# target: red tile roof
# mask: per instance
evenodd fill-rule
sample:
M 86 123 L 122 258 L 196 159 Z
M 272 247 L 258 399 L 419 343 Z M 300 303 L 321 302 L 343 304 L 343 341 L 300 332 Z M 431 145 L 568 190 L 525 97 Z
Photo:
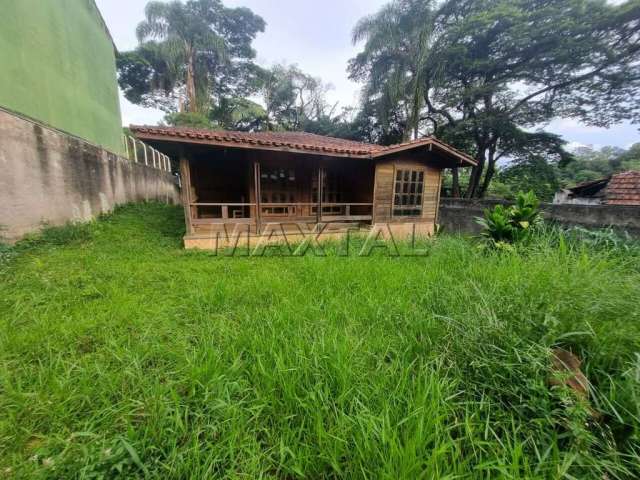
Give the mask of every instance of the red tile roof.
M 254 133 L 169 127 L 147 126 L 130 126 L 131 131 L 141 140 L 172 141 L 186 143 L 197 143 L 222 146 L 290 151 L 315 154 L 363 158 L 376 158 L 402 151 L 430 145 L 450 156 L 456 157 L 461 164 L 476 165 L 476 160 L 433 137 L 429 137 L 414 141 L 387 147 L 301 132 L 258 132 Z
M 606 204 L 613 205 L 640 205 L 640 171 L 629 171 L 612 176 L 605 192 L 605 198 Z

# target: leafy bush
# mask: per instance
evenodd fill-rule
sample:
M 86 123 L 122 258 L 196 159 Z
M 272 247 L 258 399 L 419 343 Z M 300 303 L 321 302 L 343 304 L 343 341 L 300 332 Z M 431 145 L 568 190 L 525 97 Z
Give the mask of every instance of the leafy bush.
M 13 256 L 14 255 L 14 251 L 10 246 L 0 242 L 0 272 L 4 265 L 6 265 Z
M 500 248 L 504 248 L 510 245 L 524 241 L 529 239 L 532 233 L 542 222 L 542 217 L 540 211 L 540 203 L 535 194 L 531 191 L 527 193 L 520 192 L 517 196 L 515 205 L 508 207 L 501 205 L 495 206 L 493 210 L 486 210 L 484 218 L 477 218 L 477 222 L 483 226 L 484 230 L 481 235 L 488 240 L 493 246 Z

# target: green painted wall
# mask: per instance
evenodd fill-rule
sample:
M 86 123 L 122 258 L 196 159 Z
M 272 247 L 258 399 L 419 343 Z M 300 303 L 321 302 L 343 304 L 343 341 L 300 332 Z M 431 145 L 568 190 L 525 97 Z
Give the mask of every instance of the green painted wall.
M 117 86 L 114 48 L 92 0 L 1 0 L 0 15 L 0 106 L 23 114 L 101 146 L 116 153 L 122 153 L 123 147 L 121 137 L 122 127 Z

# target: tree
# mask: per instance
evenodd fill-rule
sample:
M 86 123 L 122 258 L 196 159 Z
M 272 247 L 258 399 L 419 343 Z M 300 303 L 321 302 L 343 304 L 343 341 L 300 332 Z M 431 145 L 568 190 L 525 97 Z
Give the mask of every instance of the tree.
M 185 111 L 206 113 L 210 105 L 231 92 L 236 93 L 242 88 L 253 84 L 248 79 L 255 70 L 251 60 L 256 56 L 251 44 L 258 32 L 264 31 L 265 21 L 246 8 L 226 8 L 220 0 L 189 0 L 185 3 L 178 1 L 167 2 L 152 1 L 147 4 L 145 11 L 146 19 L 137 26 L 137 35 L 141 45 L 133 52 L 125 52 L 119 59 L 119 80 L 126 97 L 135 103 L 156 103 L 167 111 Z
M 176 112 L 174 113 L 170 113 L 166 115 L 164 120 L 168 125 L 178 127 L 186 127 L 204 129 L 210 129 L 214 127 L 214 125 L 206 115 L 198 112 Z
M 325 84 L 319 79 L 302 72 L 297 66 L 277 65 L 271 68 L 263 71 L 260 91 L 265 106 L 264 129 L 269 130 L 302 130 L 307 122 L 317 120 L 324 117 L 332 117 L 336 106 L 330 106 L 326 100 L 326 94 L 331 87 Z
M 620 163 L 620 171 L 630 171 L 628 170 L 640 171 L 640 143 L 636 143 L 630 147 L 627 151 L 623 153 L 617 158 Z
M 164 44 L 151 41 L 143 44 L 133 51 L 119 53 L 117 57 L 118 80 L 125 97 L 132 103 L 152 108 L 156 108 L 166 112 L 173 112 L 184 109 L 176 107 L 185 103 L 182 99 L 182 81 L 181 65 L 173 61 L 171 55 L 167 52 Z
M 559 171 L 562 182 L 564 186 L 573 186 L 580 183 L 596 180 L 608 177 L 617 173 L 630 170 L 640 170 L 640 144 L 635 144 L 628 150 L 617 147 L 607 146 L 597 150 L 587 146 L 583 146 L 575 150 L 573 160 L 562 166 Z
M 364 92 L 365 108 L 374 113 L 379 120 L 380 138 L 394 138 L 401 134 L 400 142 L 420 137 L 421 111 L 424 106 L 424 89 L 425 84 L 423 76 L 428 58 L 432 31 L 424 26 L 432 23 L 434 12 L 433 2 L 420 0 L 407 0 L 390 3 L 377 14 L 366 17 L 359 21 L 353 32 L 353 43 L 365 42 L 364 49 L 350 64 L 351 78 L 357 80 L 368 80 Z
M 327 114 L 323 114 L 314 119 L 307 119 L 303 126 L 303 130 L 310 133 L 356 141 L 369 141 L 364 132 L 358 120 L 359 116 L 351 106 L 343 109 L 341 114 L 334 116 Z
M 533 191 L 540 200 L 546 202 L 551 202 L 556 192 L 560 191 L 561 185 L 557 165 L 550 162 L 542 156 L 532 156 L 512 162 L 504 168 L 499 170 L 497 177 L 497 182 L 494 182 L 490 191 L 498 194 L 497 196 L 511 200 L 515 199 L 518 192 L 527 190 Z
M 241 131 L 255 131 L 260 130 L 266 116 L 266 111 L 261 105 L 251 100 L 243 98 L 222 98 L 221 100 L 211 112 L 210 117 L 213 122 L 223 129 Z
M 365 40 L 363 52 L 351 62 L 351 77 L 366 80 L 365 94 L 367 102 L 379 100 L 388 85 L 405 94 L 392 99 L 391 108 L 409 110 L 405 105 L 418 106 L 416 98 L 405 93 L 417 90 L 412 85 L 419 81 L 423 104 L 420 110 L 418 130 L 427 129 L 473 155 L 478 164 L 471 173 L 465 197 L 484 196 L 495 174 L 498 160 L 516 155 L 531 142 L 564 158 L 568 158 L 556 139 L 530 130 L 557 117 L 574 118 L 591 125 L 607 126 L 624 119 L 640 120 L 640 104 L 632 101 L 640 92 L 640 64 L 636 59 L 640 45 L 638 25 L 640 17 L 640 0 L 630 0 L 620 5 L 610 5 L 604 0 L 445 0 L 437 5 L 427 0 L 397 0 L 388 6 L 356 28 L 356 40 Z M 416 128 L 405 113 L 402 128 Z M 456 194 L 459 189 L 454 171 L 453 188 Z

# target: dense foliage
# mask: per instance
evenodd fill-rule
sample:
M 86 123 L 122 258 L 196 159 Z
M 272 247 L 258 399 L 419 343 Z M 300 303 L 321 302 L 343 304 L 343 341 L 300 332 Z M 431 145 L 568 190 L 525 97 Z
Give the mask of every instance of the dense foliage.
M 184 226 L 181 208 L 142 204 L 125 208 L 95 224 L 52 230 L 17 247 L 0 274 L 0 475 L 10 478 L 137 478 L 160 479 L 209 478 L 341 478 L 410 479 L 419 478 L 634 479 L 640 477 L 640 389 L 637 353 L 640 349 L 640 251 L 633 245 L 603 237 L 550 233 L 532 240 L 524 253 L 495 253 L 478 250 L 474 241 L 444 236 L 425 244 L 426 258 L 343 257 L 330 253 L 326 258 L 217 258 L 207 253 L 186 252 L 180 247 Z M 549 388 L 550 349 L 559 346 L 572 351 L 584 361 L 583 370 L 594 388 L 587 404 L 562 388 Z M 603 418 L 594 423 L 588 409 L 595 409 Z
M 168 112 L 184 111 L 206 113 L 212 103 L 224 98 L 244 97 L 254 92 L 259 70 L 253 63 L 256 53 L 252 47 L 252 43 L 258 33 L 264 31 L 266 25 L 263 19 L 246 8 L 227 8 L 218 0 L 189 0 L 185 2 L 174 0 L 169 2 L 151 1 L 146 6 L 146 20 L 138 25 L 137 34 L 140 44 L 136 50 L 120 54 L 118 59 L 119 81 L 126 97 L 132 102 L 163 109 Z
M 541 156 L 532 155 L 527 158 L 513 160 L 498 168 L 498 172 L 488 192 L 491 197 L 515 200 L 518 191 L 532 190 L 542 201 L 551 202 L 556 192 L 563 188 L 572 187 L 581 183 L 606 178 L 618 173 L 631 170 L 640 171 L 640 144 L 635 144 L 627 150 L 614 147 L 604 147 L 598 150 L 585 146 L 577 148 L 572 154 L 572 159 L 564 164 L 559 164 Z M 448 178 L 445 186 L 450 192 L 452 179 Z
M 484 196 L 495 175 L 497 162 L 502 158 L 527 156 L 531 154 L 551 156 L 562 163 L 568 160 L 562 140 L 550 133 L 529 131 L 558 116 L 577 119 L 588 124 L 607 126 L 626 118 L 638 119 L 638 103 L 629 100 L 637 96 L 640 86 L 639 64 L 637 58 L 640 42 L 639 34 L 640 1 L 630 0 L 616 6 L 601 0 L 448 0 L 440 2 L 425 0 L 397 0 L 386 6 L 377 14 L 362 20 L 355 31 L 354 40 L 364 42 L 363 50 L 351 63 L 352 77 L 368 82 L 365 101 L 373 104 L 380 118 L 387 119 L 386 125 L 407 138 L 425 133 L 434 133 L 474 155 L 479 164 L 472 172 L 465 195 L 469 197 Z M 454 176 L 453 194 L 459 194 L 459 183 Z
M 523 160 L 515 161 L 502 168 L 498 168 L 498 173 L 488 192 L 491 196 L 495 196 L 509 200 L 515 199 L 517 192 L 529 190 L 533 191 L 537 197 L 546 202 L 551 202 L 558 191 L 564 186 L 561 182 L 560 177 L 560 169 L 557 164 L 548 162 L 544 157 L 538 156 L 533 156 Z
M 635 144 L 627 150 L 621 148 L 611 147 L 604 147 L 598 150 L 588 147 L 581 147 L 574 153 L 575 160 L 567 165 L 558 172 L 564 184 L 573 185 L 585 182 L 604 178 L 620 172 L 632 170 L 640 171 L 640 144 Z
M 509 248 L 514 244 L 523 243 L 531 240 L 541 226 L 543 222 L 540 210 L 540 203 L 536 196 L 533 192 L 524 193 L 519 192 L 514 205 L 506 206 L 499 204 L 492 209 L 487 209 L 483 218 L 477 218 L 478 223 L 483 227 L 482 236 L 486 239 L 491 247 L 502 249 Z
M 557 186 L 594 176 L 590 171 L 573 178 L 561 174 L 555 182 L 549 165 L 563 167 L 572 161 L 562 137 L 539 129 L 554 118 L 573 118 L 590 125 L 609 126 L 623 120 L 639 120 L 640 68 L 640 0 L 627 0 L 616 4 L 602 0 L 394 0 L 375 14 L 360 20 L 354 31 L 354 40 L 363 49 L 349 64 L 350 77 L 363 83 L 362 103 L 357 111 L 341 111 L 326 101 L 329 86 L 292 65 L 275 65 L 265 69 L 255 64 L 254 38 L 266 28 L 264 20 L 246 8 L 226 8 L 220 0 L 189 0 L 185 2 L 148 2 L 146 20 L 138 26 L 139 48 L 119 55 L 119 80 L 126 97 L 134 103 L 162 108 L 169 124 L 252 131 L 265 130 L 301 130 L 388 145 L 432 133 L 474 156 L 478 163 L 469 176 L 453 170 L 450 189 L 451 195 L 473 197 L 504 193 L 506 197 L 521 188 L 532 188 L 546 201 Z M 500 172 L 499 164 L 509 161 L 512 167 Z

